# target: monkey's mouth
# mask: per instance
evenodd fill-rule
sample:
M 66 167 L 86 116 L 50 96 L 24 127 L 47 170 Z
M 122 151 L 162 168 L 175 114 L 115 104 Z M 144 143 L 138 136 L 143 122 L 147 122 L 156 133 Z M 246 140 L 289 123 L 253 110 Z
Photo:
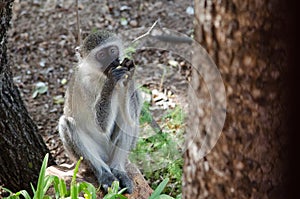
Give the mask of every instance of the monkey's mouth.
M 111 62 L 112 63 L 106 64 L 109 65 L 105 68 L 104 73 L 106 76 L 108 74 L 109 70 L 110 70 L 119 66 L 120 65 L 120 61 L 119 58 L 116 58 L 116 59 Z

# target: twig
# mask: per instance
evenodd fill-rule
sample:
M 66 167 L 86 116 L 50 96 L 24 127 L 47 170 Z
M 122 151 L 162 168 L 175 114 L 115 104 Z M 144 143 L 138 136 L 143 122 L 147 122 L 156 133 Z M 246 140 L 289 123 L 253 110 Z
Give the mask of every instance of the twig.
M 165 32 L 161 26 L 158 20 L 157 19 L 147 32 L 138 37 L 132 41 L 132 43 L 136 42 L 136 41 L 141 39 L 147 36 L 149 36 L 153 38 L 164 42 L 173 43 L 185 43 L 192 44 L 193 40 L 191 38 L 179 36 L 167 34 Z M 158 22 L 158 26 L 163 33 L 164 34 L 156 35 L 151 35 L 151 32 L 157 24 Z
M 144 34 L 138 37 L 131 42 L 133 43 L 142 38 L 150 34 L 151 32 L 158 22 L 158 20 L 156 20 L 149 30 Z

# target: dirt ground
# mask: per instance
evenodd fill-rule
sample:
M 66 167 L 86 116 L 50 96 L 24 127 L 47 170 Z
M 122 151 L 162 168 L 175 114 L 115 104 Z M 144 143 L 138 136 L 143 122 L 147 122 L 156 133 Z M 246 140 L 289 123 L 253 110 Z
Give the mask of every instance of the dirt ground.
M 37 1 L 39 0 L 24 1 L 16 0 L 14 6 L 14 14 L 10 31 L 8 45 L 9 59 L 15 82 L 19 89 L 31 116 L 37 125 L 40 132 L 58 163 L 68 162 L 58 135 L 57 125 L 59 117 L 63 114 L 63 96 L 77 60 L 75 54 L 75 48 L 77 44 L 76 15 L 75 1 L 67 0 L 63 1 L 57 0 Z M 170 1 L 144 1 L 140 0 L 126 1 L 94 1 L 81 0 L 79 4 L 80 23 L 83 36 L 94 29 L 106 29 L 118 32 L 140 27 L 149 27 L 158 19 L 162 27 L 178 31 L 189 36 L 193 34 L 193 14 L 192 10 L 193 0 L 182 1 L 178 0 Z M 175 102 L 185 102 L 187 80 L 190 74 L 188 64 L 169 52 L 138 52 L 134 57 L 135 64 L 144 66 L 138 69 L 136 76 L 138 83 L 151 89 L 170 91 L 175 95 Z M 170 60 L 175 60 L 179 63 L 179 67 L 174 67 L 166 73 L 163 84 L 161 83 L 163 69 L 148 67 L 153 65 L 160 66 L 168 65 Z M 33 97 L 37 85 L 42 85 L 45 93 Z

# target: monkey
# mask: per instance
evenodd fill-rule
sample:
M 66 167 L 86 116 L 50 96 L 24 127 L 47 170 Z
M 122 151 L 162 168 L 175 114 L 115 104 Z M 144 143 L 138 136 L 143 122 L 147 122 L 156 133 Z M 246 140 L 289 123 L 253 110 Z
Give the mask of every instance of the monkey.
M 133 183 L 126 172 L 125 168 L 130 150 L 135 147 L 136 142 L 139 130 L 139 118 L 142 102 L 134 77 L 135 66 L 132 60 L 125 58 L 120 65 L 120 60 L 123 55 L 123 48 L 121 39 L 112 32 L 101 30 L 87 36 L 80 48 L 80 58 L 66 91 L 65 97 L 64 114 L 60 117 L 58 127 L 60 136 L 64 146 L 71 159 L 78 160 L 82 155 L 84 164 L 93 171 L 98 181 L 106 191 L 115 179 L 120 182 L 120 187 L 125 188 L 128 193 L 133 193 Z

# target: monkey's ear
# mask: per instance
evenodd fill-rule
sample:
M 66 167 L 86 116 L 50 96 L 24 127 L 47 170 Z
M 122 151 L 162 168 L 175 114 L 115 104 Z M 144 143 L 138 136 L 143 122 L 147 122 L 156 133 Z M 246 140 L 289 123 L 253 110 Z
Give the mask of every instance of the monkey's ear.
M 82 54 L 80 46 L 77 46 L 75 49 L 75 53 L 77 58 L 79 62 L 81 62 L 83 58 L 81 57 L 83 57 Z

